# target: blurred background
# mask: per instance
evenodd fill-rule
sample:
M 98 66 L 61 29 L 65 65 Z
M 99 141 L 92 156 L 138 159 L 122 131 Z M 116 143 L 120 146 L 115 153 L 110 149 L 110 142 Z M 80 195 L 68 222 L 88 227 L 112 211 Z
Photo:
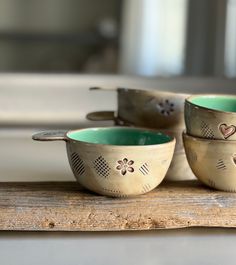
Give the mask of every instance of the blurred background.
M 232 78 L 236 77 L 236 0 L 115 0 L 0 0 L 0 72 L 27 72 L 58 73 L 90 73 L 131 74 L 145 76 L 196 76 L 227 77 Z
M 65 129 L 113 125 L 113 121 L 94 122 L 86 120 L 86 114 L 93 111 L 117 110 L 117 91 L 89 91 L 89 87 L 99 86 L 108 88 L 123 87 L 161 90 L 190 93 L 235 93 L 236 81 L 236 0 L 0 0 L 0 174 L 0 181 L 75 181 L 68 162 L 64 143 L 59 141 L 48 144 L 32 141 L 31 135 L 37 131 L 48 129 Z M 0 232 L 0 248 L 1 264 L 13 265 L 50 264 L 78 264 L 78 257 L 81 264 L 102 264 L 111 263 L 159 264 L 184 264 L 183 259 L 189 264 L 199 264 L 203 259 L 206 263 L 231 264 L 235 254 L 235 230 L 214 230 L 205 228 L 194 231 L 187 229 L 182 232 L 164 231 L 159 234 L 146 233 L 132 234 L 78 234 L 8 233 Z M 24 206 L 19 198 L 18 216 L 22 215 Z M 10 201 L 1 197 L 1 208 Z M 14 217 L 8 223 L 14 227 Z M 167 248 L 174 255 L 166 255 Z

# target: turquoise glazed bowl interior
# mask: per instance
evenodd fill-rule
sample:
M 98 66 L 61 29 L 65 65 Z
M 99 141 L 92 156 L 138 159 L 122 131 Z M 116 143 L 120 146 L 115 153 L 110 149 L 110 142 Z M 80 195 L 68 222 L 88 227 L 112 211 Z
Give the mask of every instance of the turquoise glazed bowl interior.
M 222 111 L 227 112 L 236 112 L 236 96 L 224 95 L 201 95 L 197 96 L 191 96 L 191 97 L 187 99 L 187 101 L 197 106 L 214 110 Z
M 149 130 L 133 128 L 119 127 L 109 127 L 107 128 L 101 128 L 83 129 L 76 131 L 71 131 L 67 133 L 67 137 L 72 140 L 89 143 L 98 144 L 108 145 L 127 146 L 140 146 L 151 145 L 164 144 L 169 142 L 173 140 L 173 138 L 169 136 L 162 133 Z

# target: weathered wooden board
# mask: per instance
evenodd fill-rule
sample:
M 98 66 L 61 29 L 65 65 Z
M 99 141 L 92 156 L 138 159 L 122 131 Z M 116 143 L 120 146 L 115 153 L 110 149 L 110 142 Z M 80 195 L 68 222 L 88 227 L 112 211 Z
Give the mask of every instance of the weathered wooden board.
M 110 198 L 93 194 L 83 189 L 75 182 L 9 183 L 0 183 L 0 230 L 67 231 L 109 231 L 132 230 L 143 230 L 158 229 L 191 227 L 195 226 L 216 227 L 236 227 L 236 194 L 216 191 L 207 188 L 196 181 L 189 181 L 185 182 L 175 182 L 163 183 L 156 189 L 146 195 L 130 198 Z

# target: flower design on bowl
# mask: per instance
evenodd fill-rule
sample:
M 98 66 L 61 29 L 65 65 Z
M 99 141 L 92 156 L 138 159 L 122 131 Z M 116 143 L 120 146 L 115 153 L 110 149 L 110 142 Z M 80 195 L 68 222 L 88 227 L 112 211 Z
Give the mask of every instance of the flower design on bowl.
M 134 168 L 131 166 L 135 163 L 134 162 L 133 160 L 129 160 L 126 158 L 122 159 L 124 160 L 119 160 L 117 161 L 118 165 L 116 168 L 118 170 L 120 170 L 121 174 L 124 175 L 128 172 L 132 172 L 130 173 L 134 172 Z
M 171 103 L 167 98 L 165 101 L 158 104 L 157 107 L 159 109 L 160 113 L 166 116 L 167 116 L 171 115 L 174 111 L 174 103 Z

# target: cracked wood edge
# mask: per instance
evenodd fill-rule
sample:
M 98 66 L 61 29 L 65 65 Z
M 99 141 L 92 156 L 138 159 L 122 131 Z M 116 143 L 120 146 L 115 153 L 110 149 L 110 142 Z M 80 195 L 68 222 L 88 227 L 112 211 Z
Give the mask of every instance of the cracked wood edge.
M 94 194 L 83 189 L 75 182 L 45 182 L 37 183 L 33 182 L 9 183 L 1 183 L 0 188 L 0 230 L 45 231 L 110 231 L 143 230 L 163 229 L 193 227 L 236 227 L 236 194 L 217 191 L 208 188 L 202 185 L 197 181 L 188 181 L 184 182 L 167 182 L 162 184 L 154 190 L 144 195 L 131 198 L 110 198 Z

